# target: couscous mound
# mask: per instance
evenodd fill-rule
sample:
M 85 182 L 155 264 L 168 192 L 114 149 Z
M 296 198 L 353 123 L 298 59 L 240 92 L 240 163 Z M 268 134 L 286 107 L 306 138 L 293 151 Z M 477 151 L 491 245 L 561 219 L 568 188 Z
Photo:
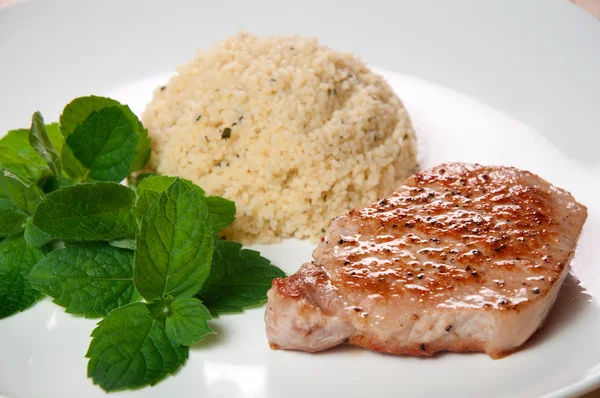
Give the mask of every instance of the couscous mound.
M 407 111 L 384 79 L 370 70 L 355 56 L 334 51 L 319 44 L 316 39 L 293 37 L 259 37 L 243 33 L 217 44 L 207 51 L 200 51 L 192 61 L 178 69 L 166 86 L 158 88 L 143 115 L 143 120 L 153 140 L 152 168 L 162 174 L 177 175 L 201 186 L 209 194 L 222 196 L 236 201 L 238 219 L 224 233 L 227 238 L 246 243 L 266 243 L 289 237 L 318 239 L 333 218 L 352 208 L 362 206 L 390 193 L 417 168 L 415 135 Z

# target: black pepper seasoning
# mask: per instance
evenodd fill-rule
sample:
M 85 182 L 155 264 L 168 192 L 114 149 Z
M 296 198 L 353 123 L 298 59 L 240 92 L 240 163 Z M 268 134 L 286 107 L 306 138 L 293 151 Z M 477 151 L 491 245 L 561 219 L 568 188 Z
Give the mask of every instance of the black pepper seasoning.
M 448 325 L 445 330 L 448 332 L 452 329 L 452 325 Z
M 420 348 L 422 351 L 426 351 L 426 346 L 425 344 L 421 344 L 420 347 Z

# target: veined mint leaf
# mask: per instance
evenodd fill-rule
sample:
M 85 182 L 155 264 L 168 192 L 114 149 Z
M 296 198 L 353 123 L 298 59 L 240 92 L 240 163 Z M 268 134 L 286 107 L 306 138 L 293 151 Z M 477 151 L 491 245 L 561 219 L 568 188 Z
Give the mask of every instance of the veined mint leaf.
M 260 256 L 259 252 L 242 248 L 241 244 L 234 242 L 220 240 L 216 242 L 210 274 L 197 296 L 213 314 L 240 312 L 244 309 L 262 304 L 268 300 L 266 294 L 270 287 L 274 278 L 284 277 L 285 273 L 273 265 L 265 258 Z
M 13 173 L 34 183 L 44 177 L 50 175 L 50 171 L 44 161 L 35 153 L 36 158 L 30 158 L 25 154 L 21 153 L 16 150 L 9 147 L 0 145 L 0 167 L 8 170 Z
M 89 360 L 88 365 L 88 377 L 92 377 L 94 384 L 98 385 L 106 391 L 113 391 L 141 387 L 147 385 L 154 385 L 168 375 L 176 371 L 188 358 L 188 348 L 178 345 L 167 335 L 163 326 L 151 315 L 146 303 L 134 303 L 112 311 L 108 316 L 99 322 L 97 328 L 91 333 L 93 338 L 86 356 Z
M 32 159 L 36 159 L 40 164 L 44 164 L 43 160 L 31 145 L 29 142 L 29 133 L 30 129 L 16 129 L 8 132 L 5 136 L 0 139 L 0 146 L 3 146 L 11 148 L 22 154 L 26 157 Z M 45 128 L 49 138 L 54 148 L 58 151 L 62 148 L 64 141 L 58 123 L 45 124 Z
M 16 234 L 22 232 L 25 227 L 25 223 L 27 219 L 27 215 L 18 209 L 13 203 L 6 199 L 0 199 L 0 236 L 6 236 Z
M 123 160 L 130 172 L 138 170 L 144 167 L 150 157 L 151 149 L 150 145 L 151 141 L 148 136 L 147 131 L 137 117 L 130 111 L 129 107 L 122 105 L 117 101 L 110 98 L 94 96 L 76 98 L 65 107 L 60 117 L 61 129 L 66 139 L 94 113 L 103 113 L 105 108 L 115 107 L 120 109 L 131 123 L 132 130 L 135 132 L 134 136 L 139 137 L 134 145 L 135 149 L 127 153 L 128 157 Z M 68 171 L 70 175 L 77 177 L 83 177 L 87 171 L 86 162 L 77 160 Z M 67 165 L 67 159 L 74 160 L 81 157 L 74 148 L 65 148 L 62 155 L 65 162 L 65 169 Z M 130 152 L 134 153 L 133 158 L 129 159 Z M 115 173 L 110 180 L 116 181 Z M 94 178 L 92 171 L 90 171 L 90 177 Z M 77 153 L 77 157 L 74 156 L 73 149 Z M 112 137 L 113 144 L 116 138 Z M 123 148 L 123 153 L 125 153 L 125 148 Z
M 139 182 L 136 188 L 137 200 L 132 212 L 136 218 L 141 219 L 146 213 L 151 204 L 158 199 L 161 193 L 165 192 L 170 185 L 177 179 L 177 177 L 163 176 L 148 176 Z M 181 180 L 183 181 L 192 185 L 188 180 Z
M 47 194 L 44 199 L 38 206 L 33 217 L 33 224 L 45 232 L 58 239 L 87 240 L 113 240 L 133 237 L 137 229 L 136 223 L 131 211 L 136 195 L 128 188 L 117 183 L 105 182 L 98 182 L 91 184 L 83 184 L 65 187 L 57 191 Z
M 137 218 L 141 218 L 146 212 L 150 204 L 158 198 L 159 194 L 165 191 L 178 178 L 169 176 L 148 176 L 137 184 L 136 192 L 138 197 L 134 210 L 134 214 Z M 226 199 L 216 196 L 208 196 L 206 200 L 214 232 L 218 232 L 222 229 L 231 224 L 235 219 L 236 208 L 235 203 Z M 185 179 L 179 179 L 196 190 L 204 197 L 205 193 L 200 187 Z
M 136 203 L 132 209 L 132 213 L 136 219 L 141 220 L 143 216 L 145 216 L 148 209 L 153 202 L 157 201 L 161 194 L 153 191 L 147 190 L 140 193 L 138 193 Z
M 158 193 L 162 193 L 166 191 L 176 180 L 180 180 L 189 186 L 195 188 L 203 197 L 206 193 L 199 187 L 188 180 L 183 179 L 176 177 L 169 176 L 165 176 L 151 175 L 141 180 L 138 184 L 135 192 L 139 195 L 146 191 L 150 191 Z
M 61 131 L 65 138 L 75 131 L 76 128 L 85 121 L 92 112 L 108 107 L 122 105 L 117 101 L 111 98 L 96 96 L 87 96 L 85 97 L 80 97 L 75 99 L 65 106 L 59 120 L 60 120 Z
M 198 299 L 192 298 L 177 298 L 170 304 L 165 323 L 166 334 L 176 343 L 186 346 L 199 342 L 205 335 L 215 333 L 210 328 L 207 321 L 211 319 L 210 312 Z
M 41 249 L 28 245 L 22 235 L 14 235 L 5 239 L 0 245 L 0 319 L 24 310 L 33 304 L 38 298 L 40 294 L 37 290 L 32 287 L 27 279 L 28 274 L 33 266 L 45 256 Z
M 54 175 L 60 177 L 62 173 L 62 163 L 59 154 L 54 147 L 51 142 L 44 123 L 44 120 L 40 112 L 35 112 L 32 117 L 32 121 L 29 133 L 29 143 L 46 163 Z
M 141 223 L 141 230 L 136 239 L 134 274 L 135 287 L 147 301 L 170 295 L 174 297 L 191 297 L 198 291 L 209 274 L 214 242 L 211 224 L 205 200 L 198 190 L 178 179 L 150 205 Z
M 41 247 L 49 243 L 53 240 L 52 236 L 42 231 L 34 225 L 33 225 L 31 216 L 29 217 L 26 222 L 24 237 L 27 243 L 32 246 L 37 247 Z
M 230 225 L 235 219 L 236 207 L 234 202 L 218 196 L 208 196 L 206 200 L 212 223 L 214 232 L 217 233 L 224 228 Z
M 44 194 L 38 186 L 34 184 L 23 180 L 19 177 L 5 169 L 0 169 L 0 192 L 2 196 L 8 199 L 23 212 L 32 215 L 37 206 L 42 200 Z
M 53 302 L 66 308 L 66 312 L 76 314 L 82 314 L 88 317 L 98 317 L 105 316 L 111 311 L 139 299 L 133 283 L 133 251 L 108 246 L 97 248 L 68 248 L 56 250 L 50 253 L 41 261 L 34 266 L 29 275 L 29 281 L 34 287 L 43 293 L 54 298 Z
M 135 156 L 137 144 L 140 138 L 140 134 L 137 130 L 137 117 L 125 106 L 114 106 L 93 111 L 83 123 L 76 127 L 74 131 L 66 138 L 66 142 L 71 149 L 74 155 L 88 171 L 89 177 L 95 180 L 120 182 L 132 171 L 131 166 Z
M 20 129 L 9 131 L 0 141 L 0 167 L 3 167 L 31 182 L 36 182 L 42 178 L 50 175 L 50 171 L 46 163 L 29 143 L 29 129 Z M 49 137 L 54 147 L 59 151 L 63 144 L 63 139 L 57 124 L 53 123 L 45 126 Z

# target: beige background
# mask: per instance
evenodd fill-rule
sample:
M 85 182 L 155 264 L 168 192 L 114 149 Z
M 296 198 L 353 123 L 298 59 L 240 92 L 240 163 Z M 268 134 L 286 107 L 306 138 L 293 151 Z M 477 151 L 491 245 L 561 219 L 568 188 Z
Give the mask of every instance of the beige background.
M 593 15 L 600 19 L 600 0 L 568 0 L 571 2 L 585 9 Z M 0 0 L 0 8 L 3 7 L 20 2 L 25 0 Z M 599 389 L 582 397 L 583 398 L 600 398 L 600 389 Z

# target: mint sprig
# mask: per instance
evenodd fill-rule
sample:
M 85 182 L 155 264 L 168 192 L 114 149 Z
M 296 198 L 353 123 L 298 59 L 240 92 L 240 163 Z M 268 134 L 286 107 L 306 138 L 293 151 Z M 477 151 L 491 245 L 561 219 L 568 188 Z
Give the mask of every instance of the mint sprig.
M 39 111 L 33 114 L 31 128 L 11 131 L 0 140 L 0 319 L 28 308 L 44 292 L 70 313 L 91 317 L 105 317 L 94 330 L 88 353 L 88 376 L 103 389 L 110 391 L 153 385 L 176 370 L 188 359 L 188 346 L 199 342 L 212 331 L 209 325 L 211 315 L 237 311 L 263 303 L 272 279 L 284 274 L 256 252 L 242 249 L 239 244 L 217 240 L 217 233 L 235 221 L 235 203 L 224 198 L 208 195 L 191 181 L 148 173 L 130 174 L 144 168 L 150 154 L 150 141 L 147 130 L 129 108 L 110 98 L 90 96 L 75 99 L 64 108 L 59 124 L 45 124 Z M 126 178 L 131 187 L 118 184 Z M 143 297 L 146 302 L 135 303 Z

